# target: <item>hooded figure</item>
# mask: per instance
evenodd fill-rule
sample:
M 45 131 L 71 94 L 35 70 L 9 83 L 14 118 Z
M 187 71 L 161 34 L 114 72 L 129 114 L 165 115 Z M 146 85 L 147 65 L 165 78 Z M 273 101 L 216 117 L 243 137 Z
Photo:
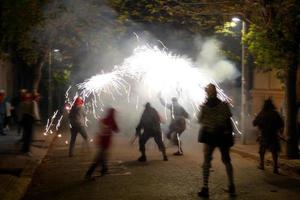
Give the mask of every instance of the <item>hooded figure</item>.
M 230 148 L 233 144 L 232 126 L 230 116 L 231 118 L 231 112 L 229 107 L 227 103 L 220 100 L 217 96 L 217 91 L 215 85 L 209 84 L 205 90 L 207 94 L 207 98 L 205 103 L 201 106 L 199 115 L 198 116 L 198 122 L 201 124 L 201 128 L 199 132 L 199 136 L 198 140 L 200 143 L 204 143 L 204 160 L 202 168 L 203 168 L 203 185 L 202 189 L 198 194 L 198 196 L 203 197 L 208 197 L 209 195 L 208 183 L 212 157 L 214 150 L 217 146 L 220 149 L 222 160 L 226 168 L 227 175 L 229 184 L 228 187 L 228 191 L 233 197 L 235 194 L 235 187 L 233 177 L 233 169 L 229 152 L 230 152 Z
M 260 169 L 264 170 L 264 157 L 266 150 L 270 150 L 272 154 L 274 166 L 273 172 L 275 173 L 279 173 L 278 170 L 278 153 L 280 150 L 280 144 L 278 132 L 282 133 L 283 132 L 284 124 L 283 120 L 278 112 L 277 112 L 275 107 L 271 99 L 267 99 L 264 103 L 263 107 L 259 114 L 256 117 L 253 122 L 253 126 L 257 126 L 259 129 L 261 133 L 259 139 L 259 147 L 260 163 L 258 167 Z
M 84 109 L 84 102 L 82 98 L 81 97 L 77 97 L 72 108 L 71 109 L 69 115 L 69 119 L 71 127 L 70 129 L 71 131 L 71 137 L 69 149 L 69 157 L 72 157 L 76 140 L 77 134 L 80 133 L 88 146 L 88 136 L 85 127 L 85 123 L 86 115 Z
M 182 106 L 178 103 L 178 99 L 175 97 L 171 98 L 172 102 L 171 104 L 166 104 L 164 100 L 161 97 L 159 101 L 171 111 L 171 123 L 170 121 L 169 129 L 166 135 L 168 139 L 170 139 L 173 143 L 177 145 L 178 149 L 177 152 L 174 153 L 174 155 L 179 155 L 177 156 L 183 155 L 182 144 L 180 137 L 183 132 L 185 131 L 186 127 L 186 119 L 189 118 L 189 115 Z
M 99 121 L 100 128 L 100 132 L 96 141 L 99 148 L 93 163 L 92 163 L 87 172 L 86 171 L 85 179 L 91 179 L 92 174 L 96 168 L 97 166 L 101 165 L 102 169 L 101 168 L 101 173 L 102 175 L 106 174 L 108 170 L 107 165 L 107 156 L 109 148 L 111 145 L 111 141 L 113 133 L 113 132 L 117 132 L 120 130 L 119 129 L 115 120 L 115 109 L 113 108 L 109 108 L 105 117 Z
M 166 153 L 165 146 L 162 140 L 162 134 L 160 125 L 161 121 L 160 117 L 158 113 L 150 104 L 151 103 L 146 103 L 145 108 L 145 109 L 142 115 L 139 123 L 137 127 L 136 128 L 136 133 L 139 137 L 139 146 L 141 154 L 140 158 L 137 160 L 141 162 L 146 162 L 145 146 L 146 142 L 152 137 L 153 137 L 159 149 L 162 153 L 163 157 L 163 160 L 166 161 L 168 160 Z M 143 130 L 143 132 L 140 131 Z

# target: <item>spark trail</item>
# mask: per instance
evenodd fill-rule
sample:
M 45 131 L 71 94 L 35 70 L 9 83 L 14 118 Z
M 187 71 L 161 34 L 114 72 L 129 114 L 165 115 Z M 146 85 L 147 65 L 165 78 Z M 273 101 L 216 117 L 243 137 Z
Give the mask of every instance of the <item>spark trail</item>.
M 68 96 L 72 87 L 69 87 L 65 95 L 68 106 L 72 107 L 77 96 L 83 97 L 88 112 L 93 114 L 94 118 L 100 118 L 98 113 L 102 112 L 106 102 L 103 101 L 103 96 L 106 95 L 110 96 L 110 101 L 114 101 L 117 95 L 118 95 L 130 102 L 130 95 L 133 89 L 131 88 L 140 88 L 135 91 L 146 91 L 146 93 L 142 92 L 136 94 L 136 109 L 138 109 L 140 102 L 140 96 L 147 95 L 150 99 L 159 96 L 163 98 L 166 102 L 173 97 L 178 97 L 181 102 L 186 104 L 190 104 L 194 111 L 194 116 L 198 109 L 198 105 L 202 103 L 205 99 L 205 93 L 204 89 L 208 83 L 214 83 L 217 87 L 220 99 L 230 102 L 229 98 L 222 90 L 213 79 L 208 76 L 201 68 L 196 67 L 193 61 L 189 57 L 174 54 L 165 48 L 161 49 L 156 46 L 142 45 L 135 48 L 132 55 L 125 59 L 121 65 L 117 65 L 113 67 L 113 71 L 106 73 L 103 72 L 88 79 L 83 82 L 76 85 L 76 93 L 73 99 Z M 46 136 L 52 127 L 57 122 L 56 129 L 59 128 L 62 118 L 62 114 L 59 118 L 57 112 L 48 121 L 46 129 Z

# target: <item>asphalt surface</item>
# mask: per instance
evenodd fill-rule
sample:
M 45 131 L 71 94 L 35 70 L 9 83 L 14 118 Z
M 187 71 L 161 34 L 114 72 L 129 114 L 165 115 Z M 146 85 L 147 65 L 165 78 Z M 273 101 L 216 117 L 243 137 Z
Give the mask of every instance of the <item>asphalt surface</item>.
M 141 163 L 135 160 L 139 157 L 138 144 L 130 145 L 129 138 L 118 134 L 114 139 L 114 143 L 110 153 L 109 170 L 109 174 L 104 176 L 100 176 L 100 171 L 97 169 L 94 175 L 97 178 L 93 181 L 85 181 L 83 178 L 86 171 L 93 158 L 95 151 L 94 147 L 87 150 L 78 140 L 74 157 L 68 158 L 68 146 L 64 143 L 64 139 L 57 140 L 47 156 L 37 170 L 33 178 L 31 186 L 23 199 L 26 200 L 39 200 L 82 199 L 134 200 L 139 199 L 151 200 L 200 199 L 197 194 L 201 186 L 202 180 L 201 164 L 203 160 L 202 151 L 202 146 L 194 140 L 188 140 L 184 141 L 184 156 L 176 157 L 171 154 L 175 151 L 174 147 L 168 147 L 167 152 L 169 156 L 169 161 L 162 161 L 162 157 L 152 139 L 147 145 L 147 155 L 148 161 L 145 163 Z M 232 160 L 234 168 L 237 195 L 234 199 L 280 200 L 285 199 L 294 200 L 299 199 L 300 191 L 300 179 L 282 174 L 278 175 L 272 173 L 272 168 L 268 165 L 265 171 L 258 170 L 254 161 L 240 156 L 232 152 Z M 233 199 L 223 190 L 227 188 L 227 179 L 224 166 L 221 161 L 219 152 L 216 150 L 212 164 L 210 183 L 210 199 Z

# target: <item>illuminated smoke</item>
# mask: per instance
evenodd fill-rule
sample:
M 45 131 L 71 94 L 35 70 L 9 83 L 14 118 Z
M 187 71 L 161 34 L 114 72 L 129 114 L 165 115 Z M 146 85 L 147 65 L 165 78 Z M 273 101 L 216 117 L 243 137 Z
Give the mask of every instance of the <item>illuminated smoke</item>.
M 131 56 L 125 59 L 121 65 L 114 66 L 113 71 L 96 75 L 76 85 L 77 90 L 73 99 L 69 97 L 70 86 L 65 95 L 68 109 L 72 107 L 77 96 L 82 96 L 85 101 L 85 106 L 88 112 L 93 114 L 94 118 L 100 118 L 99 113 L 103 112 L 103 107 L 107 106 L 107 102 L 112 102 L 116 100 L 116 95 L 120 96 L 129 103 L 132 90 L 135 90 L 136 109 L 139 109 L 140 102 L 143 103 L 141 97 L 151 99 L 159 97 L 163 98 L 166 102 L 173 97 L 178 97 L 180 102 L 186 105 L 190 105 L 194 113 L 190 116 L 195 116 L 198 111 L 198 105 L 204 102 L 206 95 L 204 89 L 210 82 L 216 84 L 219 96 L 222 100 L 231 101 L 217 84 L 207 71 L 195 66 L 196 64 L 188 57 L 174 54 L 165 49 L 161 49 L 156 46 L 142 45 L 135 48 Z M 56 131 L 59 127 L 63 116 L 57 117 L 57 110 L 46 125 L 46 134 L 52 131 L 51 128 L 56 121 Z M 167 112 L 165 107 L 165 116 Z

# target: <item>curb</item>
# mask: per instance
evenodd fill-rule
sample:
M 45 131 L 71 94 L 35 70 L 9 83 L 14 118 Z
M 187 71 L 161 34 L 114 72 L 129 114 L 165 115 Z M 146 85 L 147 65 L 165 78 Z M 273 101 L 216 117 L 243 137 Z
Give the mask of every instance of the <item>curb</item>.
M 9 190 L 5 194 L 3 199 L 8 200 L 19 200 L 23 198 L 31 183 L 36 170 L 39 166 L 44 160 L 48 154 L 54 143 L 57 137 L 55 136 L 53 136 L 50 140 L 48 148 L 45 152 L 41 157 L 40 159 L 35 159 L 28 161 L 28 166 L 26 163 L 26 166 L 18 179 L 15 185 Z

